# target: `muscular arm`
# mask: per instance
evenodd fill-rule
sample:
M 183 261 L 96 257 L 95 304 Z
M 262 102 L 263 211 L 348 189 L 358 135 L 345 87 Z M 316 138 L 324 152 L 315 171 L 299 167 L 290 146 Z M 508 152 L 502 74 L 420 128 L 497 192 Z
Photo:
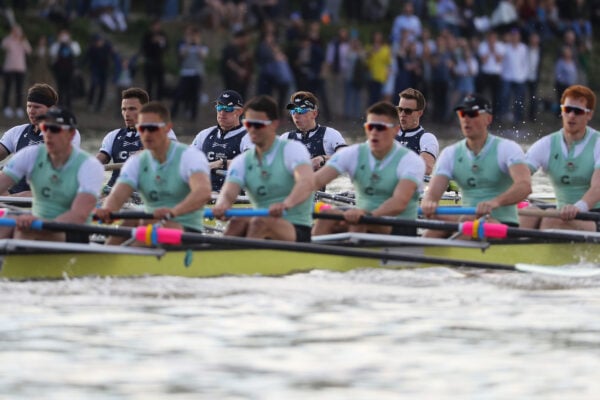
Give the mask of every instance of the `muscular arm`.
M 600 169 L 595 169 L 590 182 L 590 187 L 583 196 L 582 200 L 586 202 L 589 208 L 593 208 L 596 203 L 600 201 Z
M 109 195 L 104 201 L 103 208 L 112 212 L 120 210 L 121 208 L 133 193 L 133 188 L 127 184 L 123 183 L 118 183 L 112 190 Z
M 428 218 L 432 217 L 435 213 L 435 211 L 442 196 L 448 186 L 449 178 L 444 175 L 435 175 L 430 182 L 423 198 L 421 202 L 421 206 L 424 215 Z
M 426 168 L 425 169 L 425 175 L 430 175 L 432 172 L 434 167 L 435 161 L 435 160 L 434 156 L 429 153 L 425 152 L 420 152 L 420 157 L 424 160 Z
M 408 179 L 401 179 L 398 183 L 393 193 L 392 197 L 388 199 L 384 202 L 372 212 L 373 216 L 393 216 L 402 213 L 410 201 L 417 187 L 416 183 Z
M 6 158 L 7 158 L 10 153 L 9 152 L 4 145 L 0 144 L 0 161 L 5 159 Z
M 189 213 L 197 210 L 205 205 L 211 199 L 211 185 L 210 180 L 205 173 L 198 172 L 191 175 L 189 179 L 190 192 L 181 202 L 171 209 L 171 214 L 177 216 Z
M 325 166 L 318 171 L 314 173 L 315 185 L 313 190 L 319 190 L 334 179 L 339 175 L 338 171 L 334 168 L 330 166 Z
M 290 193 L 283 202 L 286 208 L 291 208 L 303 202 L 311 196 L 315 187 L 315 178 L 311 166 L 307 164 L 304 164 L 297 166 L 294 172 L 295 185 Z
M 9 176 L 2 172 L 0 172 L 0 193 L 7 193 L 8 189 L 17 183 L 11 178 Z
M 491 210 L 501 206 L 513 205 L 525 199 L 531 192 L 531 176 L 529 168 L 526 164 L 516 164 L 509 167 L 509 173 L 514 183 L 505 191 L 496 197 L 488 201 L 482 202 L 477 205 L 477 215 L 483 215 L 488 214 Z
M 222 188 L 220 192 L 217 200 L 213 208 L 213 213 L 216 218 L 223 218 L 225 211 L 231 207 L 237 198 L 241 190 L 241 188 L 239 184 L 230 181 L 226 181 Z
M 98 152 L 96 155 L 96 158 L 103 164 L 108 164 L 110 160 L 110 157 L 106 154 L 102 152 Z
M 95 207 L 96 205 L 96 198 L 94 195 L 87 193 L 79 193 L 75 198 L 72 203 L 70 209 L 56 218 L 55 221 L 59 222 L 72 223 L 85 223 L 87 219 Z

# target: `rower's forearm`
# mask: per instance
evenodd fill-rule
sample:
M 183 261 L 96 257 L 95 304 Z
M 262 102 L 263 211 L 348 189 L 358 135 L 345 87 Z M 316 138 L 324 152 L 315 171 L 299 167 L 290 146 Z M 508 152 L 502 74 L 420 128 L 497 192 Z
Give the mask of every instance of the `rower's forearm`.
M 401 213 L 405 210 L 408 203 L 409 199 L 400 199 L 393 197 L 384 202 L 378 207 L 371 212 L 372 215 L 377 217 L 386 216 L 395 216 Z
M 292 191 L 286 198 L 283 203 L 285 204 L 287 208 L 291 208 L 303 202 L 311 196 L 313 195 L 313 185 L 312 181 L 303 181 L 295 185 Z
M 210 193 L 208 193 L 203 190 L 199 191 L 193 191 L 188 194 L 183 200 L 174 207 L 171 208 L 171 212 L 174 216 L 178 216 L 190 213 L 195 211 L 203 207 L 210 199 Z
M 531 185 L 527 183 L 517 183 L 512 185 L 509 189 L 495 199 L 499 206 L 504 206 L 516 204 L 521 201 L 525 200 L 531 193 Z

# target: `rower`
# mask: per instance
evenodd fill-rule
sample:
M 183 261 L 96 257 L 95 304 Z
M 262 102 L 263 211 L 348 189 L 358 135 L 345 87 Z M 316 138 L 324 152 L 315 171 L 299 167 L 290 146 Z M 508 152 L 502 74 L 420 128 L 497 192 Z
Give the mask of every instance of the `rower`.
M 476 207 L 476 217 L 491 216 L 490 221 L 498 221 L 511 226 L 518 226 L 517 203 L 525 199 L 531 192 L 531 177 L 526 164 L 523 151 L 519 145 L 513 141 L 490 134 L 488 130 L 493 118 L 491 105 L 488 100 L 477 94 L 468 94 L 455 109 L 458 116 L 464 139 L 444 149 L 441 153 L 436 165 L 434 173 L 424 197 L 421 202 L 421 207 L 426 218 L 434 217 L 440 200 L 448 185 L 450 179 L 454 179 L 461 189 L 463 206 Z M 446 237 L 448 232 L 428 230 L 425 235 L 431 237 Z M 454 219 L 457 217 L 443 216 L 438 219 Z
M 347 146 L 345 140 L 339 131 L 333 128 L 318 124 L 316 120 L 319 114 L 318 101 L 316 97 L 313 93 L 306 91 L 298 91 L 291 95 L 290 102 L 286 107 L 289 111 L 296 130 L 290 131 L 280 135 L 283 138 L 300 141 L 306 146 L 310 154 L 312 166 L 315 171 L 322 167 L 333 154 L 340 149 Z
M 212 190 L 216 192 L 220 191 L 225 179 L 225 173 L 233 158 L 245 151 L 251 146 L 251 142 L 245 128 L 241 123 L 240 119 L 243 112 L 243 100 L 241 95 L 235 91 L 231 90 L 224 90 L 217 99 L 215 107 L 217 119 L 217 125 L 205 129 L 199 132 L 191 144 L 207 156 L 211 172 L 211 178 Z
M 436 137 L 432 133 L 428 132 L 421 126 L 420 121 L 426 106 L 426 102 L 423 94 L 417 90 L 412 88 L 408 88 L 399 93 L 399 103 L 397 109 L 400 126 L 396 139 L 403 145 L 416 152 L 424 161 L 426 165 L 425 175 L 431 175 L 435 162 L 439 152 L 439 144 Z
M 36 115 L 35 120 L 43 134 L 43 143 L 27 146 L 15 154 L 0 173 L 0 191 L 4 191 L 25 177 L 31 186 L 32 198 L 32 213 L 18 216 L 16 220 L 16 228 L 0 228 L 0 238 L 12 237 L 22 239 L 44 240 L 78 242 L 89 242 L 89 237 L 85 234 L 30 230 L 32 222 L 37 219 L 52 220 L 60 222 L 81 224 L 91 219 L 91 215 L 99 195 L 104 177 L 104 171 L 101 164 L 92 156 L 73 145 L 73 140 L 76 135 L 76 118 L 70 111 L 51 108 L 45 115 Z M 28 103 L 28 113 L 31 108 Z
M 560 218 L 545 218 L 521 216 L 521 226 L 532 229 L 569 229 L 591 231 L 597 231 L 596 223 L 592 221 L 584 221 L 575 219 L 578 212 L 600 211 L 600 133 L 587 125 L 593 117 L 596 101 L 596 97 L 593 91 L 583 85 L 575 85 L 567 88 L 561 95 L 561 107 L 562 129 L 536 141 L 527 152 L 526 159 L 532 174 L 541 168 L 548 176 L 555 191 Z
M 348 173 L 356 190 L 356 207 L 343 212 L 345 221 L 318 220 L 313 229 L 313 236 L 344 231 L 380 233 L 415 236 L 417 228 L 393 228 L 389 226 L 358 224 L 361 216 L 391 216 L 412 219 L 417 219 L 418 201 L 424 178 L 425 162 L 413 151 L 399 144 L 395 139 L 398 128 L 398 118 L 396 109 L 393 104 L 386 102 L 377 102 L 367 110 L 364 127 L 368 142 L 353 145 L 333 156 L 322 169 L 315 174 L 316 187 L 321 187 L 343 173 Z
M 138 120 L 138 115 L 143 105 L 149 103 L 149 95 L 145 90 L 136 87 L 132 87 L 122 91 L 121 96 L 121 113 L 126 127 L 113 130 L 106 134 L 96 157 L 103 164 L 108 164 L 111 160 L 115 163 L 123 163 L 132 155 L 142 149 L 142 145 L 139 134 L 135 126 Z M 115 169 L 106 185 L 108 191 L 114 186 L 120 173 L 120 169 Z M 178 141 L 175 134 L 171 129 L 168 134 L 169 139 L 173 141 Z
M 213 211 L 216 218 L 224 218 L 225 211 L 232 206 L 243 187 L 255 208 L 269 208 L 269 217 L 232 218 L 227 227 L 225 235 L 303 242 L 309 242 L 312 219 L 314 176 L 308 151 L 300 142 L 278 138 L 276 132 L 279 122 L 279 112 L 276 101 L 271 96 L 259 96 L 250 100 L 245 107 L 245 117 L 242 121 L 254 146 L 233 160 L 228 170 L 228 174 Z
M 25 147 L 42 143 L 44 136 L 40 128 L 40 122 L 39 117 L 46 114 L 51 107 L 56 105 L 58 101 L 58 95 L 55 89 L 51 85 L 40 83 L 32 85 L 28 90 L 26 107 L 29 123 L 15 126 L 6 131 L 0 140 L 0 161 L 5 159 L 11 154 L 16 152 Z M 28 197 L 31 196 L 30 188 L 24 178 L 15 185 L 10 188 L 6 194 Z M 80 147 L 81 138 L 78 130 L 75 130 L 75 134 L 73 137 L 73 146 Z
M 210 199 L 210 185 L 208 163 L 205 156 L 195 148 L 170 140 L 168 135 L 172 125 L 168 108 L 158 102 L 149 102 L 142 107 L 138 115 L 137 129 L 144 149 L 126 160 L 115 186 L 105 201 L 102 208 L 96 210 L 96 216 L 105 221 L 110 221 L 110 213 L 120 210 L 135 189 L 143 199 L 145 212 L 153 214 L 154 219 L 147 221 L 140 220 L 139 226 L 160 221 L 166 227 L 196 232 L 202 231 L 203 207 Z M 122 242 L 122 238 L 111 237 L 106 243 L 115 244 Z M 129 226 L 138 224 L 129 221 Z

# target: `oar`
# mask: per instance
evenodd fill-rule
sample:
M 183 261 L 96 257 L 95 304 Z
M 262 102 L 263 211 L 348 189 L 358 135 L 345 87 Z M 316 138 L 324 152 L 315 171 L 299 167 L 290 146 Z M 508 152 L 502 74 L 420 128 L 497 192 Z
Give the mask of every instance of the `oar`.
M 460 223 L 432 220 L 418 220 L 404 219 L 389 217 L 376 217 L 362 216 L 359 223 L 368 224 L 409 227 L 413 227 L 436 230 L 457 231 L 467 236 L 481 239 L 485 238 L 502 239 L 509 237 L 525 237 L 552 240 L 556 240 L 591 243 L 600 243 L 600 235 L 594 232 L 574 231 L 551 231 L 516 228 L 503 224 L 480 221 L 467 221 Z M 345 220 L 342 214 L 319 213 L 314 213 L 312 217 L 317 218 L 333 220 Z
M 348 204 L 355 204 L 356 200 L 353 198 L 341 195 L 333 194 L 321 191 L 317 191 L 314 196 L 318 199 L 326 199 L 335 201 Z
M 278 250 L 362 258 L 376 259 L 384 261 L 396 261 L 434 265 L 443 265 L 472 268 L 521 272 L 533 272 L 576 277 L 582 276 L 580 270 L 573 270 L 573 274 L 569 276 L 570 269 L 563 269 L 559 270 L 555 267 L 534 266 L 526 264 L 518 264 L 514 265 L 495 263 L 478 262 L 466 260 L 458 260 L 429 256 L 383 252 L 318 244 L 242 238 L 229 236 L 223 237 L 193 233 L 187 233 L 179 230 L 149 226 L 129 228 L 110 226 L 86 225 L 37 220 L 33 222 L 32 229 L 56 231 L 72 231 L 95 234 L 133 238 L 144 243 L 157 244 L 183 245 L 188 244 L 208 244 L 238 248 Z M 0 226 L 15 226 L 15 219 L 0 218 Z M 600 269 L 587 271 L 585 276 L 600 275 Z
M 120 170 L 124 164 L 125 163 L 114 163 L 110 164 L 105 164 L 104 167 L 105 171 L 109 171 Z
M 546 217 L 551 218 L 560 218 L 560 210 L 541 209 L 529 208 L 525 208 L 518 211 L 519 215 L 528 216 L 532 216 L 544 218 Z M 578 212 L 575 217 L 575 219 L 581 220 L 600 221 L 600 213 L 592 212 Z
M 37 220 L 32 223 L 32 229 L 56 231 L 72 231 L 95 234 L 133 238 L 144 243 L 151 244 L 183 245 L 188 244 L 208 244 L 241 248 L 279 250 L 353 257 L 436 265 L 512 271 L 521 271 L 516 266 L 507 264 L 477 262 L 465 260 L 456 260 L 437 257 L 383 252 L 318 244 L 242 238 L 229 236 L 222 237 L 185 232 L 175 229 L 147 226 L 132 228 L 65 223 Z M 15 219 L 0 218 L 0 226 L 15 227 Z
M 476 215 L 476 207 L 451 206 L 438 206 L 435 213 L 437 215 Z M 423 213 L 421 208 L 418 209 L 418 215 L 422 215 Z
M 269 216 L 269 209 L 236 208 L 233 208 L 225 211 L 225 217 L 231 218 L 232 217 L 258 217 Z M 142 211 L 121 211 L 110 213 L 110 219 L 152 219 L 154 218 L 153 214 Z M 214 215 L 212 210 L 207 207 L 204 211 L 204 218 L 213 219 Z

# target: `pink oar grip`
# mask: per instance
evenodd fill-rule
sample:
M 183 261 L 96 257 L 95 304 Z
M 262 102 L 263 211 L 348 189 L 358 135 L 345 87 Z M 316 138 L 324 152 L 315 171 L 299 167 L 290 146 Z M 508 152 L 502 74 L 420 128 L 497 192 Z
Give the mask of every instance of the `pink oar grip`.
M 156 239 L 157 243 L 162 244 L 167 244 L 176 245 L 181 244 L 183 231 L 177 229 L 167 228 L 153 228 L 157 231 L 153 233 L 156 234 Z M 147 243 L 147 232 L 149 228 L 146 226 L 141 226 L 135 229 L 135 239 L 143 243 Z
M 466 236 L 482 239 L 484 238 L 507 238 L 508 226 L 503 224 L 479 222 L 483 225 L 483 238 L 477 233 L 474 236 L 473 232 L 474 226 L 474 221 L 466 221 L 461 224 L 461 233 Z M 480 231 L 481 233 L 481 226 Z

